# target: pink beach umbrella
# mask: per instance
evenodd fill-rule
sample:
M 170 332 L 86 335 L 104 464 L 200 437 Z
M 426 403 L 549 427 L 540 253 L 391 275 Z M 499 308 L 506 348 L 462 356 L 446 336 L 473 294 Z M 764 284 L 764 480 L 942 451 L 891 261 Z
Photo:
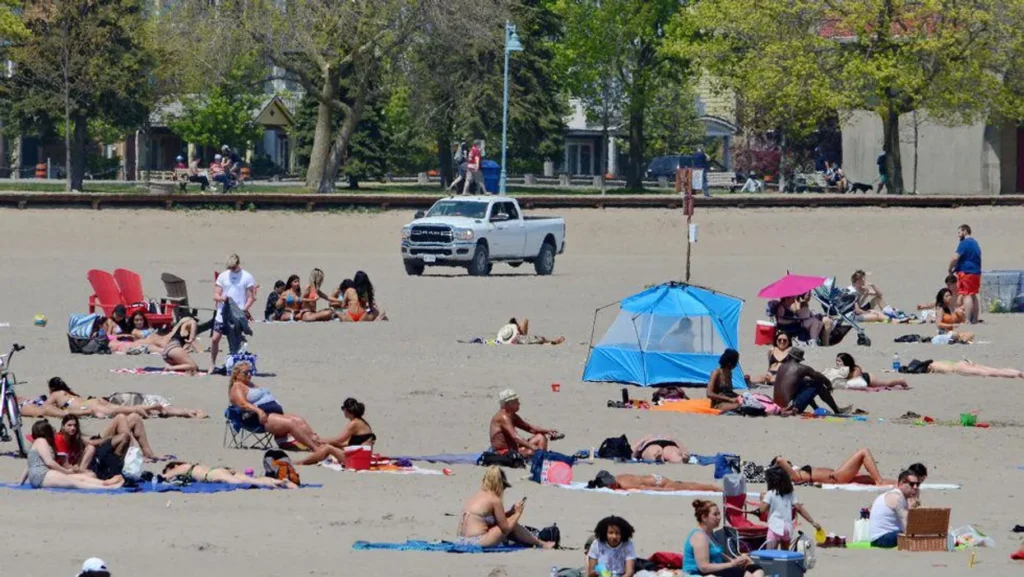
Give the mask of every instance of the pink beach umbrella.
M 826 282 L 827 278 L 818 276 L 809 276 L 789 274 L 775 282 L 763 288 L 758 294 L 759 297 L 769 299 L 776 299 L 801 295 L 810 291 L 820 286 Z

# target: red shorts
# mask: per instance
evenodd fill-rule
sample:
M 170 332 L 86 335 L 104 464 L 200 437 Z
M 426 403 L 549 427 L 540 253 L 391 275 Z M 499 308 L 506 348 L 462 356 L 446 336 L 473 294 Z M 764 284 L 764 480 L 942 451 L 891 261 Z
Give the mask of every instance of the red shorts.
M 957 278 L 957 290 L 960 295 L 976 295 L 980 293 L 981 279 L 981 275 L 959 272 L 956 274 Z

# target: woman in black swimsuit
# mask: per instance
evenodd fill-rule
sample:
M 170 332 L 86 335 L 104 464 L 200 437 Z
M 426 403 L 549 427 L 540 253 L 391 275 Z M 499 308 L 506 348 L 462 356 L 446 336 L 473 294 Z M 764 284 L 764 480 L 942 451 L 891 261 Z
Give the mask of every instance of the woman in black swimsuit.
M 373 446 L 377 438 L 370 426 L 363 418 L 365 410 L 365 405 L 353 398 L 347 398 L 342 405 L 342 411 L 349 422 L 343 430 L 337 437 L 324 441 L 329 444 L 342 449 L 348 446 Z
M 162 356 L 167 365 L 166 371 L 178 371 L 193 375 L 197 373 L 199 369 L 198 365 L 189 354 L 187 348 L 192 346 L 196 338 L 197 324 L 194 318 L 187 317 L 179 321 L 169 334 L 163 344 Z

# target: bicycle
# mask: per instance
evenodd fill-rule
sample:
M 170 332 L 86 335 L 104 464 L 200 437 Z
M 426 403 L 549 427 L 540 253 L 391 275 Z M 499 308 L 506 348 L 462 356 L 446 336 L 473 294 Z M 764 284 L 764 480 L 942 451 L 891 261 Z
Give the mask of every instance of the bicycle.
M 25 347 L 15 343 L 5 358 L 0 358 L 0 409 L 0 442 L 10 442 L 12 431 L 17 442 L 19 453 L 22 458 L 27 456 L 26 446 L 21 427 L 21 417 L 14 387 L 16 382 L 14 374 L 9 372 L 10 362 L 16 352 L 22 351 Z M 6 417 L 6 426 L 3 422 Z

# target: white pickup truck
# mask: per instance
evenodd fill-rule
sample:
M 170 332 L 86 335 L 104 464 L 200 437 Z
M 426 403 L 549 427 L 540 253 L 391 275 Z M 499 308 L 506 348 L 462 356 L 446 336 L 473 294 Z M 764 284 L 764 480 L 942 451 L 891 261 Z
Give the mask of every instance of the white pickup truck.
M 550 275 L 553 271 L 556 254 L 561 254 L 565 247 L 565 220 L 559 217 L 524 217 L 517 201 L 505 196 L 459 196 L 440 199 L 426 213 L 418 212 L 415 220 L 402 228 L 401 250 L 406 272 L 410 275 L 422 275 L 426 266 L 466 267 L 470 275 L 483 276 L 490 274 L 494 262 L 506 262 L 514 268 L 525 262 L 533 263 L 538 275 Z

